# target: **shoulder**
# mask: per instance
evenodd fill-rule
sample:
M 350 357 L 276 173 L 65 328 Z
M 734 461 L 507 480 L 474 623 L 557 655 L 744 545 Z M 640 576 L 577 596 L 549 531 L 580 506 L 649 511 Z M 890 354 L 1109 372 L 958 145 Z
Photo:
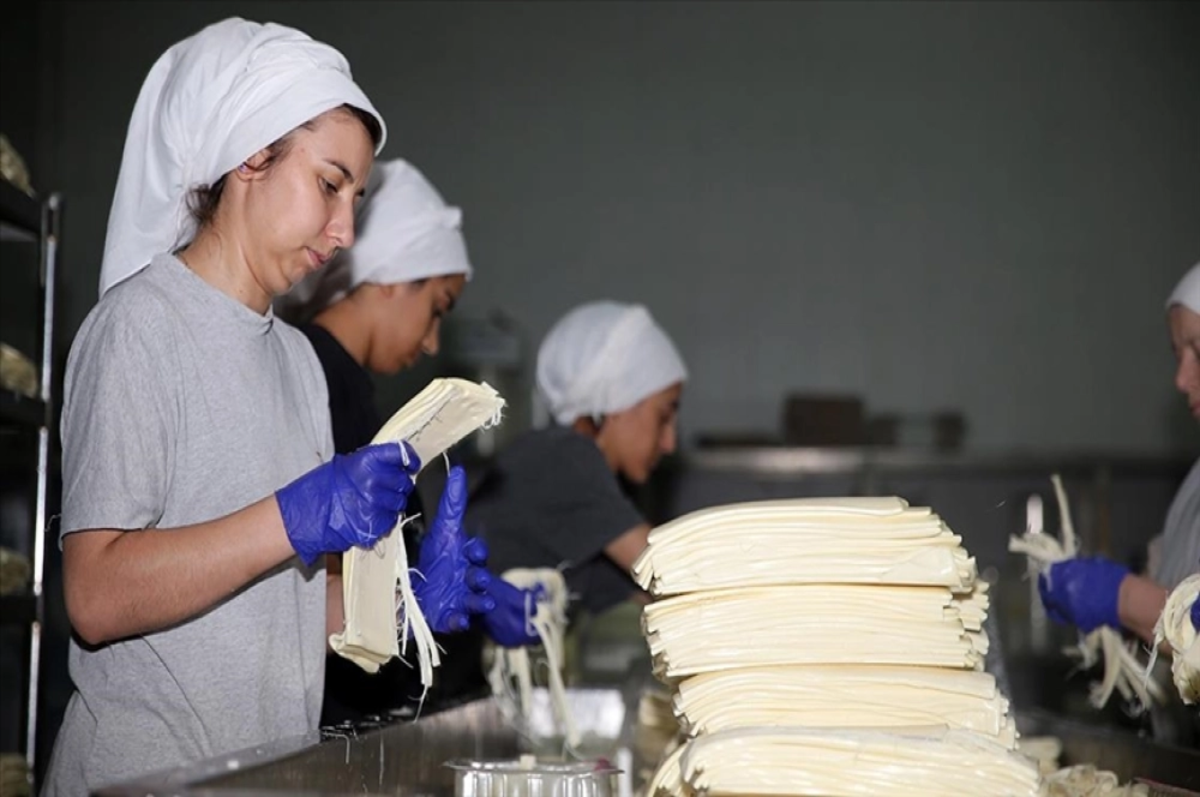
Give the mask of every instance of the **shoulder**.
M 312 386 L 319 396 L 322 407 L 327 400 L 328 391 L 326 376 L 321 362 L 308 337 L 298 329 L 276 318 L 273 332 L 277 335 L 288 359 L 300 373 L 305 383 Z
M 298 328 L 276 317 L 273 322 L 273 331 L 289 356 L 310 363 L 319 363 L 316 348 L 310 335 Z
M 99 362 L 128 360 L 150 364 L 143 355 L 147 352 L 159 351 L 168 347 L 179 322 L 177 314 L 173 311 L 170 294 L 153 269 L 147 268 L 109 290 L 86 316 L 77 333 L 71 347 L 72 359 L 95 363 Z
M 297 380 L 299 393 L 307 404 L 322 451 L 331 456 L 333 451 L 331 420 L 329 414 L 329 403 L 330 389 L 324 368 L 309 338 L 299 329 L 277 318 L 273 322 L 272 332 L 280 343 L 291 372 Z
M 292 327 L 287 323 L 277 318 L 276 323 L 288 326 L 299 333 L 313 350 L 318 358 L 323 364 L 328 360 L 332 350 L 331 343 L 337 343 L 328 332 L 316 324 L 309 322 Z
M 540 469 L 558 468 L 581 469 L 590 472 L 599 469 L 607 470 L 603 456 L 594 441 L 568 428 L 562 426 L 529 431 L 511 445 L 509 449 L 501 454 L 500 460 L 509 464 L 537 464 Z
M 568 453 L 574 455 L 586 455 L 596 458 L 602 458 L 599 449 L 593 440 L 567 427 L 551 427 L 544 429 L 534 430 L 524 435 L 521 441 L 525 447 L 542 451 L 552 451 Z

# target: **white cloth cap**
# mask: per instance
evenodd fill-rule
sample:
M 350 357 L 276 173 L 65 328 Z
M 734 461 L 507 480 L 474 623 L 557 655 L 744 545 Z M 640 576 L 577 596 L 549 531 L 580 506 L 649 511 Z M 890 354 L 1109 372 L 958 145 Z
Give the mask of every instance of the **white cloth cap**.
M 1194 313 L 1200 314 L 1200 263 L 1197 263 L 1188 270 L 1175 288 L 1167 302 L 1167 309 L 1177 305 L 1183 306 Z
M 296 127 L 344 103 L 376 116 L 383 131 L 376 153 L 382 148 L 386 135 L 385 122 L 351 77 L 349 64 L 339 51 L 297 30 L 273 23 L 260 24 L 234 17 L 213 24 L 172 46 L 157 60 L 144 81 L 129 124 L 119 176 L 109 218 L 99 287 L 100 295 L 146 266 L 153 255 L 172 250 L 192 239 L 197 229 L 186 204 L 190 190 L 210 184 Z
M 469 280 L 473 273 L 461 229 L 462 214 L 459 208 L 448 206 L 438 192 L 416 168 L 401 158 L 375 165 L 359 214 L 356 239 L 352 247 L 341 252 L 326 268 L 311 274 L 290 291 L 283 306 L 294 309 L 299 317 L 311 316 L 338 300 L 363 283 L 386 284 L 408 283 L 439 276 L 462 274 Z
M 569 312 L 552 327 L 538 350 L 536 377 L 539 392 L 550 413 L 559 424 L 566 425 L 581 417 L 595 417 L 628 409 L 653 394 L 687 378 L 686 368 L 675 346 L 643 306 L 606 301 L 583 304 Z

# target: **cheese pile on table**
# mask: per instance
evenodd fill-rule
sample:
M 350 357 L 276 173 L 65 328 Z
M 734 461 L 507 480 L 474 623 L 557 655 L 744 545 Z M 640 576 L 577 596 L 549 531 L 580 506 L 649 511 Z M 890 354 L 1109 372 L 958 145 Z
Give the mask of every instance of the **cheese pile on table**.
M 689 739 L 662 762 L 646 794 L 716 795 L 961 795 L 1031 797 L 1038 794 L 1038 772 L 1031 762 L 1014 752 L 1017 736 L 1007 702 L 983 667 L 988 641 L 982 629 L 988 606 L 986 587 L 959 538 L 930 508 L 911 507 L 899 497 L 784 500 L 728 505 L 697 511 L 655 529 L 633 569 L 636 580 L 657 599 L 644 610 L 643 625 L 657 677 L 674 690 L 673 709 Z

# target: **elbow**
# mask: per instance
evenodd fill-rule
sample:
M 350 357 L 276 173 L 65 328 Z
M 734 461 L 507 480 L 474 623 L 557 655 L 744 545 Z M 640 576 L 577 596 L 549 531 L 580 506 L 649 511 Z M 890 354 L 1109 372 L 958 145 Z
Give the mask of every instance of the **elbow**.
M 69 621 L 76 636 L 85 644 L 95 647 L 111 642 L 119 637 L 113 616 L 111 597 L 106 592 L 107 585 L 112 582 L 106 579 L 95 579 L 70 567 L 67 559 L 64 563 L 64 600 Z
M 97 609 L 98 601 L 84 586 L 66 586 L 65 591 L 65 599 L 67 614 L 73 631 L 80 640 L 90 646 L 99 646 L 112 640 L 101 612 Z
M 72 534 L 65 541 L 63 547 L 63 593 L 67 615 L 73 632 L 80 641 L 92 647 L 112 642 L 120 636 L 118 596 L 123 592 L 122 579 L 114 577 L 115 566 L 105 555 L 108 544 L 120 534 L 114 531 L 110 540 L 99 531 L 82 534 Z

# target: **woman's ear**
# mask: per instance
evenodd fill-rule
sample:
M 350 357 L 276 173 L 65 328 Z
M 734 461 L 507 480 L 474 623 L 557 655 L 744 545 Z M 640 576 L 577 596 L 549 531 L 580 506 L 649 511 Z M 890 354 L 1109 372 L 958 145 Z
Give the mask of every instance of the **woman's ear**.
M 264 168 L 269 161 L 270 153 L 265 149 L 259 151 L 241 163 L 233 172 L 238 178 L 247 181 L 255 179 L 264 173 Z
M 575 431 L 589 437 L 594 438 L 598 437 L 604 426 L 604 416 L 597 416 L 593 417 L 585 416 L 581 416 L 574 421 L 571 425 Z

